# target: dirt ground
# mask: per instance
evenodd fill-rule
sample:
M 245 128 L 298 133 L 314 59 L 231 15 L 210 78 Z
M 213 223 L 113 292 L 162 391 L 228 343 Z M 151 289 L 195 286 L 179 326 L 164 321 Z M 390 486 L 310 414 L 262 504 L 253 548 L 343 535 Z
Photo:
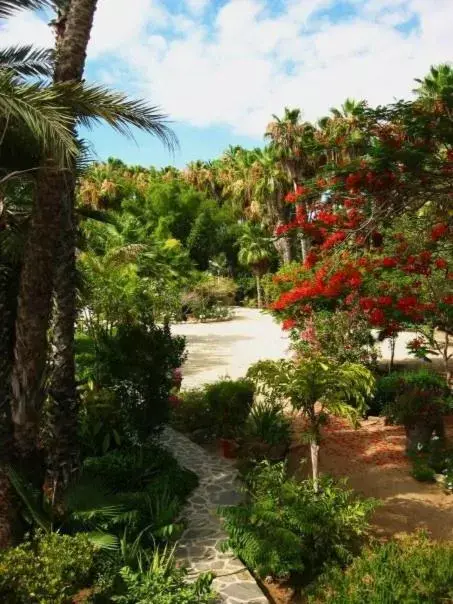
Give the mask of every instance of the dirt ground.
M 362 422 L 359 429 L 354 430 L 346 421 L 334 418 L 324 430 L 324 440 L 321 445 L 320 454 L 320 470 L 331 475 L 348 478 L 348 485 L 364 496 L 379 499 L 381 503 L 373 517 L 373 531 L 376 536 L 385 538 L 403 532 L 411 532 L 420 528 L 427 530 L 434 539 L 453 540 L 453 496 L 445 492 L 438 484 L 424 483 L 415 480 L 410 474 L 410 465 L 405 454 L 405 435 L 402 427 L 385 425 L 384 418 L 370 418 Z M 302 426 L 295 420 L 295 435 L 289 461 L 291 469 L 297 474 L 302 475 L 309 470 L 309 462 L 300 465 L 301 459 L 306 459 L 306 447 L 297 443 Z M 453 438 L 453 416 L 447 419 L 447 433 Z

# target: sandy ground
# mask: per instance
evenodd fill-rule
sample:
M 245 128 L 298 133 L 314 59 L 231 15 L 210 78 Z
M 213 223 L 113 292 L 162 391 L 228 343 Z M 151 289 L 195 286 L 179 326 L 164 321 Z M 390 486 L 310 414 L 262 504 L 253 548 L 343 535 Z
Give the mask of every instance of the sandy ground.
M 261 359 L 278 359 L 284 357 L 287 353 L 289 343 L 287 336 L 269 314 L 261 313 L 257 309 L 237 308 L 234 311 L 234 319 L 229 321 L 212 323 L 198 323 L 176 324 L 172 326 L 172 333 L 186 336 L 187 340 L 188 358 L 183 368 L 183 389 L 191 388 L 206 383 L 211 383 L 226 376 L 236 379 L 245 375 L 249 366 Z
M 187 337 L 188 358 L 183 368 L 183 389 L 190 388 L 213 382 L 223 377 L 228 376 L 235 379 L 244 376 L 249 366 L 261 359 L 280 359 L 288 353 L 289 342 L 287 333 L 283 332 L 280 327 L 269 314 L 258 310 L 238 307 L 234 309 L 234 318 L 229 321 L 210 323 L 186 323 L 172 325 L 172 333 Z M 395 353 L 395 361 L 408 359 L 405 343 L 414 338 L 414 334 L 402 332 L 397 338 Z M 380 345 L 383 361 L 391 356 L 388 341 Z

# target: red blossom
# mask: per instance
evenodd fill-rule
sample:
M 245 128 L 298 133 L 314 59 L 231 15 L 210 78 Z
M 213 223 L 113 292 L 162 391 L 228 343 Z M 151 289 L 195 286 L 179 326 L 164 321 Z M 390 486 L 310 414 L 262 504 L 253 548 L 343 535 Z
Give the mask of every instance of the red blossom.
M 288 318 L 290 319 L 285 319 L 282 324 L 282 329 L 285 330 L 289 330 L 293 329 L 296 325 L 296 321 L 294 319 Z
M 382 266 L 386 268 L 392 268 L 396 267 L 398 263 L 397 260 L 391 257 L 384 257 L 382 261 Z
M 385 322 L 385 315 L 381 308 L 373 308 L 370 313 L 369 317 L 370 321 L 371 324 L 377 326 L 383 325 Z
M 444 236 L 448 231 L 448 227 L 446 224 L 442 223 L 438 223 L 432 228 L 431 233 L 431 240 L 436 241 Z
M 342 242 L 346 239 L 346 233 L 342 231 L 337 231 L 329 236 L 324 242 L 321 246 L 321 249 L 326 250 L 330 249 L 335 246 Z
M 391 297 L 389 296 L 381 296 L 377 298 L 377 303 L 379 306 L 388 307 L 392 305 L 393 301 Z
M 370 310 L 374 308 L 375 306 L 375 302 L 373 298 L 369 297 L 364 297 L 359 300 L 360 307 L 364 310 Z
M 445 259 L 441 258 L 437 258 L 435 262 L 437 268 L 442 270 L 447 268 L 448 265 Z

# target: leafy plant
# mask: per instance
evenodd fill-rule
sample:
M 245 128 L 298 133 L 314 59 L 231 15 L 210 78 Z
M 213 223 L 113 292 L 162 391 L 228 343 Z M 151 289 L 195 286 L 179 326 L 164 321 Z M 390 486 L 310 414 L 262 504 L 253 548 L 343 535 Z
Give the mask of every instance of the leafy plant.
M 145 568 L 144 560 L 140 565 L 139 570 L 135 571 L 127 566 L 122 568 L 120 573 L 124 586 L 124 593 L 112 596 L 111 601 L 121 604 L 136 604 L 140 603 L 165 604 L 212 604 L 214 600 L 214 594 L 211 588 L 213 576 L 208 574 L 200 575 L 194 583 L 187 580 L 187 571 L 183 568 L 177 568 L 175 564 L 174 551 L 166 549 L 162 550 L 155 550 Z
M 224 379 L 199 389 L 190 390 L 182 393 L 182 403 L 172 412 L 172 423 L 179 429 L 189 432 L 197 431 L 198 434 L 202 433 L 207 438 L 223 437 L 228 438 L 238 436 L 252 407 L 255 389 L 251 380 L 243 379 L 234 380 Z
M 247 375 L 256 385 L 257 391 L 267 396 L 272 396 L 283 404 L 288 401 L 296 411 L 302 412 L 308 422 L 307 438 L 310 443 L 312 470 L 315 487 L 318 477 L 318 458 L 322 427 L 327 421 L 330 414 L 348 418 L 355 425 L 365 410 L 367 400 L 373 392 L 374 384 L 373 374 L 364 366 L 352 363 L 344 363 L 340 365 L 317 354 L 305 359 L 270 361 L 260 361 L 249 368 Z
M 245 439 L 257 439 L 269 445 L 289 445 L 291 437 L 291 420 L 286 416 L 282 406 L 268 400 L 256 403 L 252 408 L 246 422 L 244 429 L 244 435 Z
M 403 372 L 388 378 L 389 394 L 394 394 L 385 408 L 388 417 L 392 422 L 407 425 L 422 417 L 428 418 L 433 416 L 436 420 L 443 412 L 447 411 L 449 402 L 449 391 L 440 375 L 425 369 Z
M 363 551 L 346 571 L 336 568 L 327 573 L 319 583 L 314 595 L 309 598 L 311 604 L 401 604 L 448 602 L 453 600 L 453 545 L 448 542 L 432 542 L 422 533 L 413 535 L 407 535 L 398 540 L 393 540 L 383 545 L 376 545 Z
M 95 549 L 86 535 L 80 534 L 75 536 L 61 535 L 55 533 L 47 534 L 38 533 L 31 541 L 27 541 L 16 547 L 0 553 L 0 596 L 3 602 L 14 604 L 60 604 L 69 603 L 80 588 L 87 586 L 90 578 Z
M 324 477 L 320 480 L 320 489 L 316 490 L 312 480 L 300 482 L 288 476 L 284 464 L 271 464 L 264 462 L 247 477 L 248 498 L 238 506 L 221 508 L 221 512 L 229 537 L 225 544 L 226 548 L 230 547 L 250 568 L 257 571 L 261 576 L 270 575 L 281 577 L 299 575 L 308 581 L 322 571 L 325 565 L 335 562 L 343 564 L 350 561 L 361 540 L 368 530 L 368 517 L 375 505 L 372 500 L 360 500 L 342 483 L 336 483 L 332 479 Z

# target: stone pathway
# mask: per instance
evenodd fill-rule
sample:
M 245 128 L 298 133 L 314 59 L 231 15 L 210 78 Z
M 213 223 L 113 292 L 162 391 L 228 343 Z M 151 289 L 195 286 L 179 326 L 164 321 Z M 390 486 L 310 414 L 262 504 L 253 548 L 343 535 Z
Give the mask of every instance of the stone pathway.
M 199 485 L 188 500 L 184 513 L 187 523 L 187 527 L 180 540 L 177 552 L 177 557 L 187 565 L 191 577 L 195 577 L 201 572 L 213 571 L 216 575 L 213 588 L 220 594 L 220 601 L 224 604 L 268 604 L 267 599 L 246 567 L 231 553 L 221 551 L 220 546 L 226 537 L 216 513 L 218 506 L 237 504 L 240 499 L 237 471 L 225 460 L 212 456 L 202 448 L 171 428 L 166 426 L 162 435 L 162 444 L 171 451 L 181 465 L 195 472 L 199 479 Z

